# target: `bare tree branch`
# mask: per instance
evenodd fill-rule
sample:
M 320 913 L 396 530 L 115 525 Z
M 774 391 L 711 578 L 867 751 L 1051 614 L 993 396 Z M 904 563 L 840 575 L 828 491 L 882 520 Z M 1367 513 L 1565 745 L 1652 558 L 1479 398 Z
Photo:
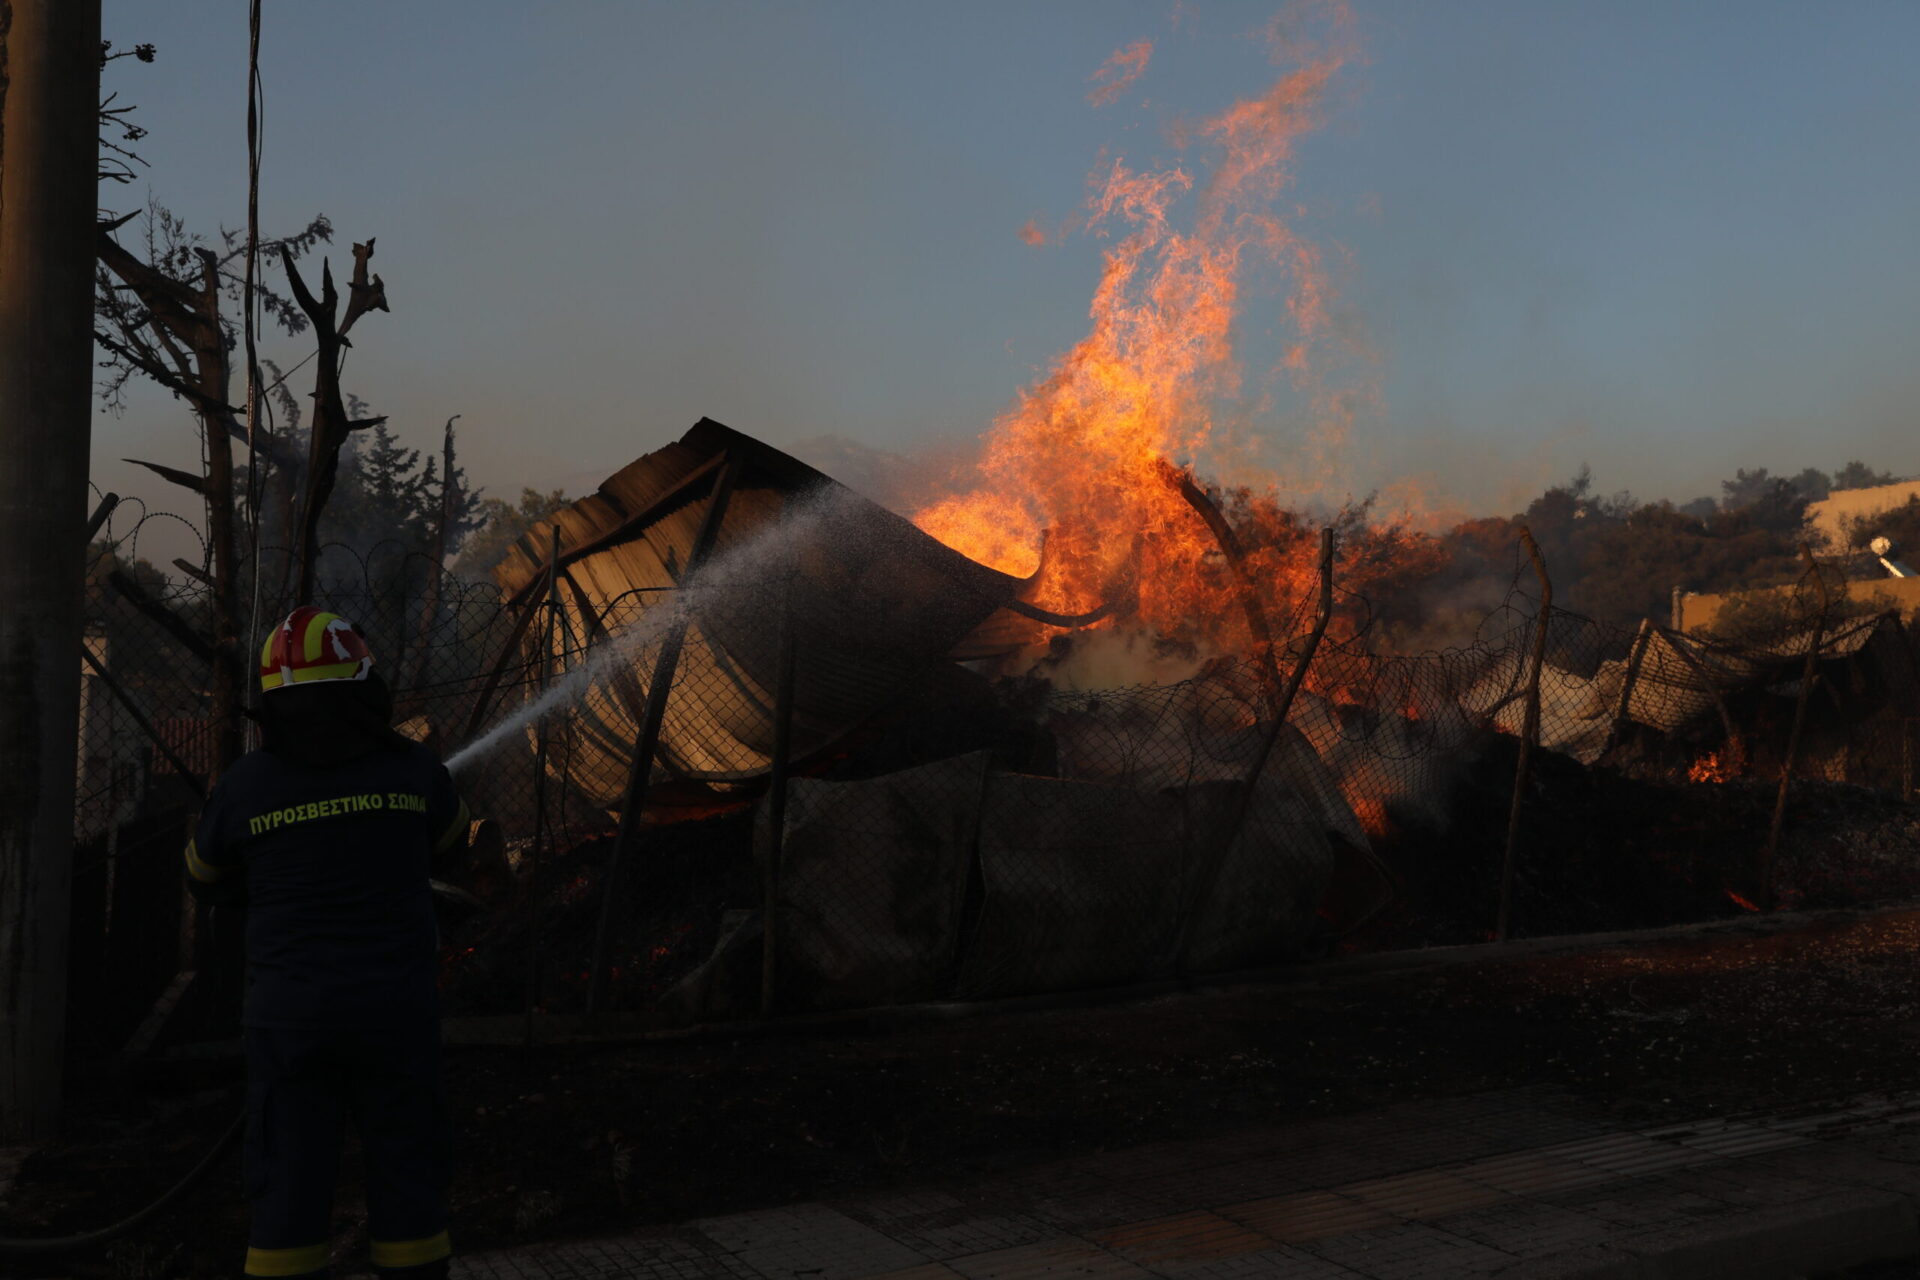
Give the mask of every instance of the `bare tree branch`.
M 187 472 L 160 464 L 124 457 L 123 461 L 146 468 L 170 482 L 189 489 L 205 497 L 208 490 L 205 478 L 197 474 Z
M 381 277 L 375 274 L 368 280 L 368 263 L 374 252 L 374 238 L 370 237 L 365 243 L 355 243 L 353 247 L 355 266 L 349 288 L 349 303 L 338 329 L 343 344 L 347 345 L 345 335 L 359 317 L 369 310 L 389 311 Z

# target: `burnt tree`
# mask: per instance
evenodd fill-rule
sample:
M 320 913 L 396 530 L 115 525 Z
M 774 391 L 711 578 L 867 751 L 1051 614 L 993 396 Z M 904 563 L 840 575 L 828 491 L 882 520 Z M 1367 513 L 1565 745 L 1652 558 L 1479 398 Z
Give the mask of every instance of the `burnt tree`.
M 369 274 L 367 265 L 375 249 L 371 236 L 364 244 L 356 243 L 353 248 L 355 262 L 345 314 L 335 319 L 339 299 L 328 262 L 322 261 L 322 294 L 316 300 L 297 270 L 293 255 L 283 247 L 281 255 L 292 292 L 314 329 L 317 357 L 305 488 L 295 549 L 297 576 L 295 603 L 311 602 L 321 512 L 334 487 L 339 455 L 351 432 L 385 423 L 385 416 L 352 420 L 346 410 L 339 379 L 342 350 L 352 345 L 346 335 L 358 318 L 370 310 L 389 311 L 381 277 Z
M 216 728 L 217 756 L 222 767 L 240 754 L 245 672 L 241 654 L 233 448 L 234 434 L 245 437 L 245 428 L 228 398 L 231 375 L 228 338 L 220 314 L 221 286 L 217 259 L 209 249 L 196 250 L 200 279 L 193 285 L 167 274 L 118 245 L 108 225 L 101 228 L 96 245 L 102 294 L 130 294 L 136 305 L 100 310 L 112 332 L 98 331 L 95 340 L 127 364 L 188 401 L 202 428 L 203 472 L 198 475 L 152 462 L 137 463 L 201 496 L 206 507 L 211 603 L 204 651 L 211 664 L 211 715 Z M 133 600 L 144 612 L 166 611 L 156 600 Z
M 339 449 L 302 451 L 294 431 L 250 433 L 244 409 L 233 402 L 235 340 L 230 304 L 245 305 L 244 287 L 231 266 L 245 251 L 231 234 L 219 252 L 190 235 L 164 210 L 150 210 L 145 254 L 128 249 L 114 235 L 130 218 L 98 224 L 94 339 L 113 359 L 106 395 L 114 396 L 129 377 L 142 376 L 186 401 L 199 426 L 202 455 L 199 471 L 129 459 L 199 496 L 205 505 L 209 563 L 191 573 L 209 588 L 209 607 L 205 619 L 184 620 L 156 599 L 126 594 L 130 603 L 173 634 L 195 633 L 194 650 L 210 663 L 210 714 L 216 726 L 218 762 L 223 767 L 241 752 L 247 684 L 247 608 L 241 570 L 243 552 L 257 558 L 276 523 L 284 537 L 306 534 L 300 554 L 302 602 L 311 591 L 311 534 L 331 486 Z M 255 294 L 283 332 L 301 334 L 322 305 L 313 302 L 292 263 L 332 234 L 323 216 L 294 236 L 270 242 L 287 268 L 297 303 L 255 284 Z M 344 421 L 337 378 L 341 337 L 326 308 L 327 324 L 316 326 L 321 366 L 313 435 L 318 440 L 321 423 Z M 250 476 L 236 457 L 236 443 L 251 450 L 261 472 Z M 376 278 L 358 311 L 385 307 Z M 370 248 L 356 245 L 356 285 L 364 285 L 364 259 Z M 327 474 L 317 496 L 312 467 L 320 456 Z M 295 491 L 304 491 L 296 527 Z M 329 273 L 323 294 L 334 298 Z M 347 324 L 359 314 L 350 304 Z

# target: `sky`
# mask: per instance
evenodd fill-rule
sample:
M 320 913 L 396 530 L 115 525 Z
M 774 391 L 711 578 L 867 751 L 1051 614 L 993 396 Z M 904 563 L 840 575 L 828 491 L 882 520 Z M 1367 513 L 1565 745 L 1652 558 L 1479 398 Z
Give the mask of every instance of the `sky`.
M 262 231 L 274 235 L 326 213 L 343 277 L 354 241 L 373 236 L 392 311 L 359 321 L 344 380 L 415 447 L 432 448 L 454 412 L 469 478 L 496 496 L 560 487 L 575 495 L 706 415 L 783 447 L 837 437 L 879 450 L 950 452 L 972 440 L 1086 330 L 1104 242 L 1068 233 L 1097 165 L 1202 164 L 1178 143 L 1182 126 L 1260 92 L 1276 75 L 1257 34 L 1280 6 L 1227 0 L 697 3 L 329 0 L 265 5 Z M 1742 466 L 1833 469 L 1853 457 L 1902 475 L 1920 471 L 1920 210 L 1920 6 L 1904 3 L 1353 3 L 1360 62 L 1345 68 L 1285 192 L 1288 222 L 1336 262 L 1337 316 L 1363 343 L 1373 396 L 1341 454 L 1332 496 L 1412 483 L 1432 511 L 1505 514 L 1588 463 L 1600 489 L 1687 501 Z M 102 193 L 107 207 L 164 204 L 201 232 L 245 225 L 245 3 L 105 1 L 104 35 L 121 46 L 153 42 L 156 62 L 113 61 L 105 82 L 147 130 L 139 181 Z M 183 405 L 139 391 L 93 423 L 94 482 L 192 517 L 191 497 L 120 461 L 128 456 L 192 468 L 198 447 Z M 1093 105 L 1090 78 L 1113 53 L 1144 39 L 1153 46 L 1146 72 L 1111 106 Z M 1303 424 L 1249 404 L 1243 424 L 1283 472 Z M 1271 366 L 1286 336 L 1252 321 L 1238 337 L 1247 368 Z M 271 339 L 264 351 L 290 365 L 306 351 L 298 339 Z

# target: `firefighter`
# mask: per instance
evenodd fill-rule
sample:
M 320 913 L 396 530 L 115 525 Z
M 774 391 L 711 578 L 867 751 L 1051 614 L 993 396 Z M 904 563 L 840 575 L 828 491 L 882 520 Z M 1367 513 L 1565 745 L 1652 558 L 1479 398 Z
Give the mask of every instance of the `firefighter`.
M 442 1073 L 430 865 L 465 851 L 469 814 L 436 754 L 393 731 L 391 696 L 359 631 L 340 616 L 305 606 L 295 610 L 267 637 L 260 660 L 262 745 L 227 770 L 209 798 L 185 854 L 190 890 L 223 917 L 244 909 L 245 995 L 242 1017 L 248 1092 L 243 1178 L 252 1213 L 245 1271 L 248 1276 L 327 1276 L 331 1203 L 345 1122 L 352 1119 L 365 1153 L 368 1232 L 376 1275 L 441 1278 L 448 1274 L 447 1196 L 450 1130 Z

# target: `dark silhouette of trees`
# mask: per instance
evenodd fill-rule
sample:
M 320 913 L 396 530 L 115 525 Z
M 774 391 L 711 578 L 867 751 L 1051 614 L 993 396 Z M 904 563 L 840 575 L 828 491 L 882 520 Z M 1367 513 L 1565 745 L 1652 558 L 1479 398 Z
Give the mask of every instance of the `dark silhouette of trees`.
M 1899 478 L 1889 472 L 1877 471 L 1858 460 L 1852 460 L 1833 474 L 1832 489 L 1848 489 L 1874 487 L 1898 482 Z
M 353 437 L 342 454 L 335 490 L 321 518 L 322 544 L 342 544 L 364 559 L 376 552 L 433 559 L 438 546 L 446 487 L 441 473 L 442 459 L 402 445 L 382 419 L 371 430 Z M 483 493 L 468 486 L 464 469 L 456 463 L 453 478 L 454 505 L 447 531 L 448 551 L 457 552 L 469 535 L 485 521 Z M 365 404 L 350 395 L 347 409 L 356 416 L 365 416 Z
M 497 498 L 484 498 L 476 508 L 477 529 L 468 536 L 451 568 L 456 575 L 472 581 L 491 583 L 491 570 L 522 535 L 566 504 L 568 500 L 559 488 L 545 494 L 530 487 L 523 489 L 516 504 Z

